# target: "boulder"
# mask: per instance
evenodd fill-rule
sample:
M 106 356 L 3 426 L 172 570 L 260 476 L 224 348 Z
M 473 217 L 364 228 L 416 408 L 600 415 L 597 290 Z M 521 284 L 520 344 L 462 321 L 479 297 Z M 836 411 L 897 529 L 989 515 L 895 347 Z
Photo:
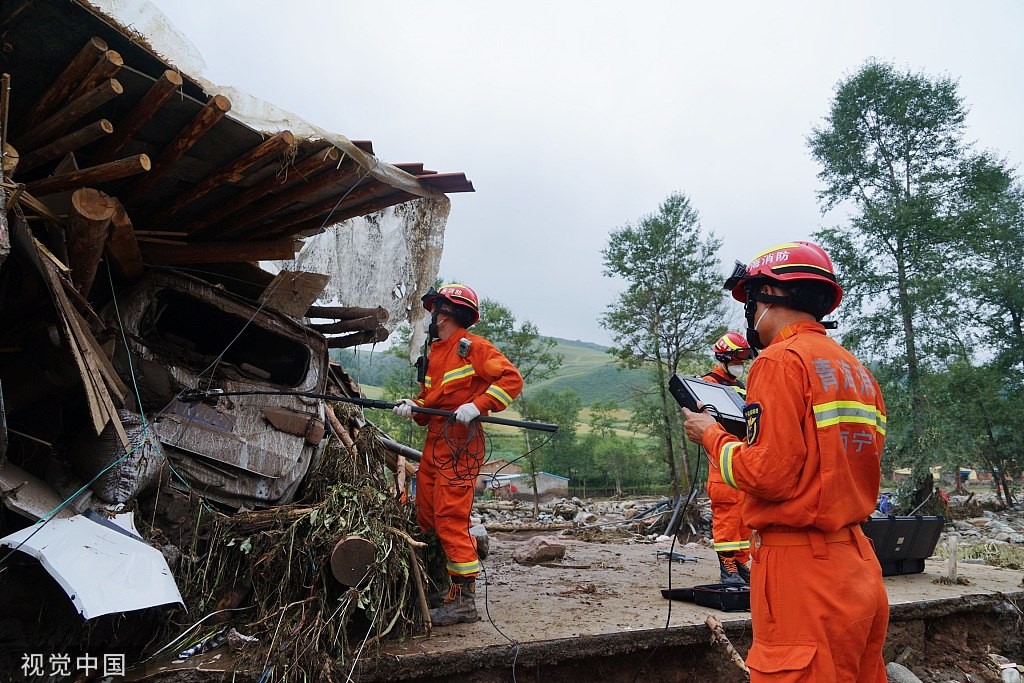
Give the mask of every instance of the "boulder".
M 524 542 L 514 553 L 515 562 L 525 565 L 535 565 L 540 563 L 560 560 L 564 558 L 567 547 L 556 538 L 551 536 L 535 536 Z

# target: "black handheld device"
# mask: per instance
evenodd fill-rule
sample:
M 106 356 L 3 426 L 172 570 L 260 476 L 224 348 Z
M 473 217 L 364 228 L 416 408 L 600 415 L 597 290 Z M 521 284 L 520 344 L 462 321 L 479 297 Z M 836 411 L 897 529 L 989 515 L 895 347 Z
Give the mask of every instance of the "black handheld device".
M 730 433 L 742 439 L 746 439 L 746 421 L 743 413 L 744 403 L 740 395 L 731 387 L 710 382 L 698 378 L 675 375 L 669 380 L 669 389 L 679 405 L 697 413 L 699 403 L 711 408 L 708 412 Z

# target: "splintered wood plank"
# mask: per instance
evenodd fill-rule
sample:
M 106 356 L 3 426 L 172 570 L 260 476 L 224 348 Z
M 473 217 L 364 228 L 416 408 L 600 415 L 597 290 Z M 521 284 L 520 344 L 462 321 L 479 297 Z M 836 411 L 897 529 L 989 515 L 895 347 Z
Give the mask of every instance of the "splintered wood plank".
M 143 274 L 144 268 L 141 251 L 129 216 L 121 203 L 115 199 L 116 205 L 111 221 L 111 231 L 105 246 L 107 256 L 111 265 L 119 277 L 129 280 L 135 280 Z
M 330 276 L 325 274 L 306 272 L 298 272 L 282 270 L 274 279 L 261 295 L 259 299 L 260 304 L 294 317 L 302 317 L 323 291 L 330 280 Z

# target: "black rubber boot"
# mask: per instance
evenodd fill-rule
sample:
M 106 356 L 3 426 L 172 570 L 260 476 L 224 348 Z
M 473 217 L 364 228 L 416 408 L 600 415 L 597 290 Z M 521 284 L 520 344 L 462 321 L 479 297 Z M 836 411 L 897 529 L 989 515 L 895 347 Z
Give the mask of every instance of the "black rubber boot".
M 453 582 L 446 598 L 441 606 L 430 611 L 431 622 L 433 626 L 447 626 L 462 623 L 477 622 L 479 618 L 475 604 L 475 578 L 461 579 L 453 577 Z

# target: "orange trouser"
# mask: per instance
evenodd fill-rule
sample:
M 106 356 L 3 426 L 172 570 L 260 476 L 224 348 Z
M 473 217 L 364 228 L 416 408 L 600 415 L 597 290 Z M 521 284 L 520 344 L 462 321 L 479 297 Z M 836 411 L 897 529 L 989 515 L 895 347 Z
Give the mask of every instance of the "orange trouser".
M 752 548 L 751 587 L 750 592 L 753 640 L 746 662 L 751 671 L 750 683 L 886 683 L 887 679 L 882 653 L 888 622 L 888 602 L 879 564 L 868 540 L 857 525 L 829 534 L 814 530 L 767 530 L 755 533 Z
M 718 469 L 713 467 L 709 473 L 707 491 L 711 503 L 712 523 L 712 532 L 715 552 L 729 554 L 740 563 L 745 564 L 750 557 L 749 542 L 752 531 L 742 521 L 741 509 L 745 493 L 728 485 L 722 480 Z
M 435 530 L 447 558 L 447 570 L 451 576 L 474 577 L 481 571 L 475 541 L 469 532 L 470 518 L 474 496 L 474 488 L 481 461 L 474 454 L 476 450 L 467 451 L 456 446 L 457 454 L 453 456 L 449 448 L 456 444 L 463 431 L 455 428 L 444 434 L 437 433 L 431 428 L 428 433 L 420 466 L 416 478 L 417 523 L 422 532 Z M 471 439 L 471 446 L 482 448 L 482 433 L 477 429 L 474 433 L 480 435 L 480 444 L 476 444 L 476 439 Z

